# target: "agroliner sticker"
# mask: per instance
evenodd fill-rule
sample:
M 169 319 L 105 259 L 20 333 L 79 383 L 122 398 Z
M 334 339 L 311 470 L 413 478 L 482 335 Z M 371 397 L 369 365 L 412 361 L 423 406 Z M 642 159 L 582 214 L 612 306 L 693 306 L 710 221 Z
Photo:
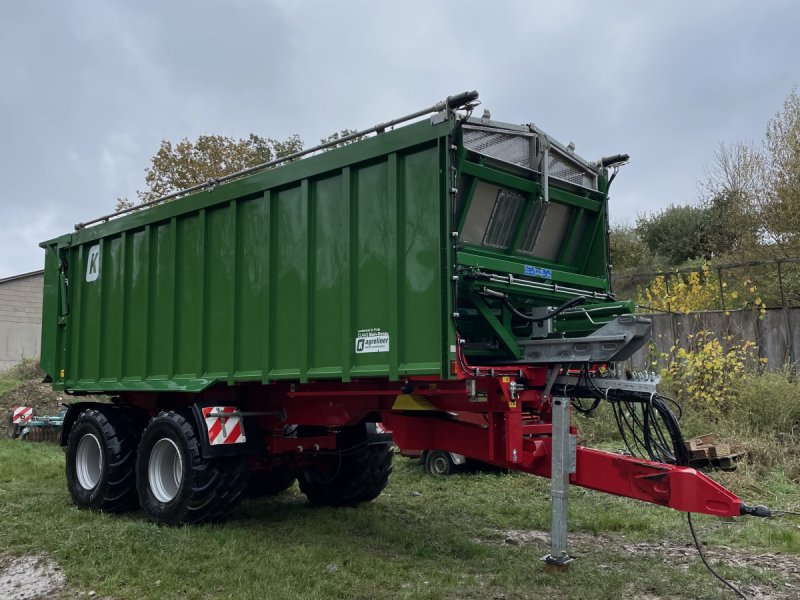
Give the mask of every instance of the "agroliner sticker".
M 389 352 L 390 337 L 388 332 L 384 332 L 376 328 L 358 330 L 355 340 L 355 353 L 362 353 Z

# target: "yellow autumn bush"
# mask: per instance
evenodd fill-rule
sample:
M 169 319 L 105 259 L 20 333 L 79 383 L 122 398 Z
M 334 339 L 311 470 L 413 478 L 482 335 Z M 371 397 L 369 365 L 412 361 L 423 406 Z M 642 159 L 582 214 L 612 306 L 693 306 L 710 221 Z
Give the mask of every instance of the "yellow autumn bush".
M 661 356 L 667 364 L 661 374 L 670 381 L 673 393 L 678 401 L 687 405 L 691 405 L 697 410 L 716 420 L 728 414 L 735 408 L 737 396 L 748 366 L 758 365 L 757 346 L 753 341 L 734 343 L 731 336 L 725 337 L 725 344 L 710 331 L 701 331 L 687 339 L 689 349 L 674 345 Z
M 696 311 L 723 309 L 721 294 L 724 299 L 724 307 L 726 311 L 751 307 L 760 312 L 760 319 L 766 312 L 766 306 L 759 294 L 757 286 L 749 279 L 730 285 L 725 280 L 720 284 L 717 273 L 706 263 L 697 271 L 692 272 L 657 275 L 649 285 L 639 292 L 637 303 L 644 309 L 685 314 Z
M 719 292 L 718 283 L 708 264 L 704 264 L 700 270 L 684 274 L 677 274 L 669 276 L 659 275 L 639 294 L 638 303 L 645 307 L 661 311 L 685 313 L 701 310 L 712 310 L 719 307 Z

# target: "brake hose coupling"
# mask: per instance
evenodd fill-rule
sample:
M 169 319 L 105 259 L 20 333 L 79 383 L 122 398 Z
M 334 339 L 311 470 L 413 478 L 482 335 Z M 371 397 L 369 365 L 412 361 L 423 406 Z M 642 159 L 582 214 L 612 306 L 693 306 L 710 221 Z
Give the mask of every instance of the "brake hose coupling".
M 766 506 L 762 505 L 758 505 L 750 506 L 745 503 L 741 503 L 740 511 L 741 515 L 747 515 L 759 517 L 768 518 L 772 516 L 770 509 Z

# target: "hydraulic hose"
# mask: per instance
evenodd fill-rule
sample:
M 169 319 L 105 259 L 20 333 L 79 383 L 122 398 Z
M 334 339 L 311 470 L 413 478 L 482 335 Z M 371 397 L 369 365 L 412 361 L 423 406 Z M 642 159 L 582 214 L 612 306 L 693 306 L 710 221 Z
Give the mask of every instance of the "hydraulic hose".
M 524 314 L 511 304 L 506 294 L 483 288 L 482 293 L 484 295 L 495 297 L 501 299 L 506 307 L 517 317 L 524 320 L 536 323 L 541 323 L 551 319 L 567 309 L 577 306 L 586 302 L 587 296 L 580 296 L 570 299 L 546 314 L 541 316 L 533 316 Z

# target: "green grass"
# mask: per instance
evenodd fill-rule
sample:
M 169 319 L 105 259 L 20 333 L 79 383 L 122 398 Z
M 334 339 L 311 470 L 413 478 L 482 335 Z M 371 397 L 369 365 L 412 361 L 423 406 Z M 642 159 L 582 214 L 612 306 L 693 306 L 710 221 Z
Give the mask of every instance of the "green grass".
M 19 379 L 13 372 L 5 371 L 0 373 L 0 397 L 22 384 L 25 380 Z
M 423 475 L 416 461 L 396 457 L 392 483 L 375 502 L 352 509 L 326 509 L 310 507 L 296 486 L 277 497 L 246 501 L 228 524 L 170 529 L 152 525 L 140 511 L 119 517 L 74 509 L 64 485 L 64 453 L 56 446 L 4 440 L 0 443 L 0 555 L 15 555 L 46 550 L 59 562 L 72 586 L 117 598 L 529 598 L 613 599 L 639 596 L 725 598 L 731 597 L 704 569 L 692 553 L 686 570 L 658 552 L 634 553 L 625 549 L 625 544 L 664 541 L 679 549 L 691 543 L 684 515 L 662 508 L 573 487 L 570 504 L 570 552 L 579 558 L 566 573 L 547 573 L 539 559 L 548 551 L 546 539 L 540 536 L 513 543 L 514 533 L 549 530 L 549 481 L 530 476 L 480 474 L 438 478 Z M 762 552 L 771 550 L 800 555 L 800 531 L 793 520 L 718 519 L 697 517 L 696 526 L 703 541 Z M 754 497 L 749 489 L 747 499 L 788 506 L 797 496 L 797 488 L 777 472 L 761 483 L 765 498 Z M 779 570 L 724 566 L 724 574 L 740 582 L 782 588 L 785 576 Z

